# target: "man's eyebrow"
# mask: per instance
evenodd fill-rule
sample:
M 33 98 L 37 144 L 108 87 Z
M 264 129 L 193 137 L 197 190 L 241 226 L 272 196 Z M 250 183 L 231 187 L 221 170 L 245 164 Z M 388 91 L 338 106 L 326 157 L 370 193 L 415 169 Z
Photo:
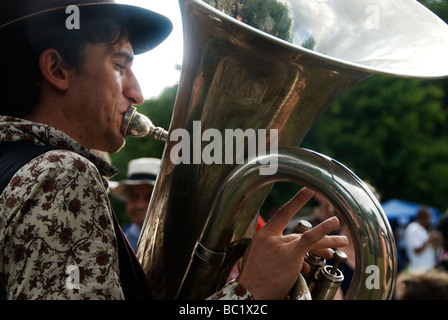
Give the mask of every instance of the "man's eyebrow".
M 113 57 L 123 58 L 127 61 L 126 62 L 133 64 L 132 63 L 134 59 L 134 55 L 131 54 L 127 52 L 122 51 L 118 51 L 113 54 Z

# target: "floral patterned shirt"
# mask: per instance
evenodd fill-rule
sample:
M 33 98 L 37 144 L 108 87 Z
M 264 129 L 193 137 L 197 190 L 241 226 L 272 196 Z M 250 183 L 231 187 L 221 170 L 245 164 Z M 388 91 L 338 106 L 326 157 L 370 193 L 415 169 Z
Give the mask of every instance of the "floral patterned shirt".
M 111 207 L 107 194 L 107 182 L 103 177 L 110 177 L 117 173 L 117 169 L 87 150 L 61 131 L 47 125 L 6 116 L 0 116 L 0 143 L 23 143 L 53 146 L 58 149 L 49 151 L 33 159 L 18 170 L 0 196 L 0 282 L 7 291 L 7 299 L 124 299 L 120 281 L 120 273 L 118 265 L 118 252 Z M 236 282 L 232 282 L 210 298 L 215 299 L 251 299 L 250 293 Z
M 54 146 L 59 149 L 46 152 L 31 161 L 18 170 L 0 196 L 0 279 L 6 290 L 8 299 L 124 299 L 119 280 L 118 252 L 110 205 L 106 190 L 107 183 L 102 177 L 114 175 L 117 170 L 82 147 L 64 133 L 49 126 L 9 117 L 0 117 L 0 141 Z

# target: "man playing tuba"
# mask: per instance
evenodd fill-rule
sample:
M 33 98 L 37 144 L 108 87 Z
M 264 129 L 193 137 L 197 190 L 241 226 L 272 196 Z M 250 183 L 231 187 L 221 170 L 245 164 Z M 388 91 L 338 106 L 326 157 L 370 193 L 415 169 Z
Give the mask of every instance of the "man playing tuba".
M 95 149 L 111 153 L 120 151 L 125 141 L 120 129 L 124 115 L 129 106 L 143 104 L 143 97 L 138 82 L 131 69 L 134 56 L 146 52 L 161 43 L 171 31 L 171 23 L 163 16 L 141 8 L 118 4 L 111 0 L 96 1 L 86 0 L 42 0 L 38 1 L 6 0 L 1 2 L 0 35 L 3 44 L 2 59 L 4 65 L 0 88 L 3 100 L 0 109 L 0 172 L 2 187 L 0 198 L 0 281 L 3 299 L 139 299 L 152 297 L 139 264 L 122 233 L 107 197 L 107 183 L 102 176 L 113 176 L 117 170 L 89 151 Z M 228 298 L 279 299 L 284 298 L 303 268 L 304 255 L 309 251 L 327 257 L 331 256 L 331 247 L 343 247 L 347 241 L 345 237 L 326 235 L 338 226 L 338 219 L 332 218 L 302 235 L 282 236 L 282 232 L 291 218 L 312 197 L 312 191 L 304 189 L 279 211 L 255 236 L 245 256 L 240 276 L 212 298 Z

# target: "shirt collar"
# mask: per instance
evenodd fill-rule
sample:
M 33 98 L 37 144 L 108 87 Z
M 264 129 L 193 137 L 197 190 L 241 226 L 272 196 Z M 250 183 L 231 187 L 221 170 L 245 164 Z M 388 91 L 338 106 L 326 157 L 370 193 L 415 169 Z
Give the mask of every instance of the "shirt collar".
M 101 174 L 107 177 L 111 177 L 118 173 L 118 169 L 113 166 L 103 159 L 82 146 L 62 131 L 48 125 L 8 116 L 0 116 L 0 143 L 25 143 L 39 145 L 46 145 L 61 149 L 69 150 L 77 153 L 88 159 L 90 161 L 96 166 Z

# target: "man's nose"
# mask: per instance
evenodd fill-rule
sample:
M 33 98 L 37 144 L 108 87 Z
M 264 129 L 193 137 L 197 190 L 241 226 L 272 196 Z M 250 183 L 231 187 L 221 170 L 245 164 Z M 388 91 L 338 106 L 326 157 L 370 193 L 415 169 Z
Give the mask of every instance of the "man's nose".
M 139 105 L 143 103 L 144 101 L 144 97 L 140 87 L 139 83 L 134 74 L 131 70 L 128 70 L 128 74 L 126 78 L 126 83 L 124 87 L 123 88 L 123 93 L 128 100 L 134 105 Z

